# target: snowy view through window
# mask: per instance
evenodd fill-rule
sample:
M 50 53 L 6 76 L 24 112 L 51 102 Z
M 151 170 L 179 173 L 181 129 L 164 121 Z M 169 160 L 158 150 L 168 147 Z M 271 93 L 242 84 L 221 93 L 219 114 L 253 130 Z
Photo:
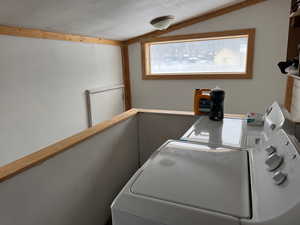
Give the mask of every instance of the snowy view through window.
M 171 74 L 216 73 L 242 73 L 246 72 L 247 49 L 248 41 L 248 37 L 231 37 L 231 38 L 208 40 L 182 41 L 165 43 L 155 43 L 150 45 L 150 62 L 151 74 Z

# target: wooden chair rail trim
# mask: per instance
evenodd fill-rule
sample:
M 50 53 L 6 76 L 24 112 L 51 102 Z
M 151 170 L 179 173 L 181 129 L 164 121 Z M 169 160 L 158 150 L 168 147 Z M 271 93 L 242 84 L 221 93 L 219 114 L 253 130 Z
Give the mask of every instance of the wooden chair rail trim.
M 0 168 L 0 182 L 1 182 L 30 168 L 60 153 L 65 151 L 71 147 L 113 126 L 137 114 L 139 110 L 133 109 L 125 112 L 121 114 L 114 117 L 110 120 L 105 121 L 72 136 L 40 150 L 24 157 L 8 164 Z
M 164 30 L 160 30 L 147 33 L 124 41 L 124 44 L 129 45 L 140 41 L 146 39 L 155 37 L 177 30 L 181 29 L 185 27 L 193 25 L 197 23 L 201 22 L 220 16 L 239 10 L 243 8 L 257 4 L 268 0 L 244 0 L 244 1 L 213 11 L 195 17 L 175 24 L 170 26 L 168 29 Z
M 140 113 L 147 113 L 160 114 L 177 115 L 195 116 L 194 112 L 189 111 L 185 111 L 167 110 L 151 109 L 147 109 L 137 108 L 136 110 Z M 224 117 L 227 118 L 236 118 L 243 119 L 247 116 L 244 114 L 225 114 Z
M 183 111 L 167 110 L 152 109 L 148 109 L 138 108 L 135 110 L 138 110 L 139 113 L 147 113 L 160 114 L 177 115 L 182 115 L 193 116 L 194 114 L 194 112 L 188 111 Z
M 0 35 L 6 35 L 23 37 L 44 39 L 57 40 L 69 41 L 86 43 L 101 44 L 109 45 L 122 46 L 123 42 L 122 41 L 105 39 L 101 38 L 78 35 L 61 33 L 56 32 L 52 32 L 36 29 L 25 28 L 19 27 L 6 26 L 0 25 Z
M 79 133 L 65 139 L 26 156 L 8 164 L 4 166 L 0 167 L 0 183 L 20 173 L 41 163 L 67 150 L 73 146 L 80 143 L 97 134 L 100 133 L 109 128 L 140 113 L 153 113 L 157 114 L 180 115 L 194 116 L 194 112 L 184 111 L 158 110 L 157 110 L 153 109 L 132 109 L 114 117 L 110 120 L 105 121 L 83 131 Z M 243 115 L 235 114 L 226 114 L 225 117 L 236 118 L 243 118 Z

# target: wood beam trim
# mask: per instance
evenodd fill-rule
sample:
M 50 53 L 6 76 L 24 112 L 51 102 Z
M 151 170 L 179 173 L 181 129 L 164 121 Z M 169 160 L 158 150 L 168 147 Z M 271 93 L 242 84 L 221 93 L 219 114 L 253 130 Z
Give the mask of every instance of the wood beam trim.
M 39 164 L 40 163 L 61 153 L 67 150 L 73 146 L 80 143 L 93 136 L 104 131 L 105 130 L 137 114 L 139 110 L 132 109 L 114 117 L 110 120 L 105 121 L 72 136 L 40 150 L 24 157 L 8 164 L 4 166 L 0 167 L 0 182 L 1 182 Z
M 62 33 L 52 32 L 36 29 L 25 28 L 0 25 L 0 35 L 6 35 L 22 37 L 35 38 L 43 39 L 58 40 L 69 41 L 87 43 L 111 45 L 120 46 L 124 43 L 122 41 L 112 40 L 86 36 L 69 34 Z
M 125 106 L 125 110 L 128 110 L 132 108 L 131 97 L 131 92 L 130 77 L 129 58 L 128 50 L 128 46 L 121 46 L 122 63 L 123 75 L 124 90 Z
M 194 116 L 195 115 L 194 112 L 188 111 L 183 111 L 167 110 L 151 109 L 147 109 L 139 108 L 137 109 L 139 113 L 147 113 L 162 114 L 175 115 L 179 115 Z
M 175 24 L 170 26 L 168 29 L 164 30 L 159 30 L 147 33 L 127 40 L 128 41 L 124 41 L 124 44 L 128 45 L 131 44 L 138 42 L 142 40 L 155 37 L 164 34 L 195 24 L 201 22 L 220 16 L 248 7 L 268 0 L 245 0 L 245 1 L 232 5 L 210 12 L 200 15 L 184 21 Z
M 140 113 L 149 113 L 160 114 L 177 115 L 195 116 L 194 112 L 190 111 L 184 111 L 168 110 L 150 109 L 145 109 L 140 108 L 136 109 Z M 242 119 L 246 118 L 246 115 L 244 114 L 224 114 L 224 117 L 227 118 L 237 118 Z
M 292 26 L 292 19 L 290 19 L 289 24 L 288 44 L 287 47 L 287 60 L 298 56 L 299 54 L 297 46 L 298 46 L 300 38 L 300 30 Z M 290 112 L 291 112 L 291 108 L 293 96 L 294 80 L 294 78 L 290 76 L 287 76 L 286 86 L 285 93 L 284 107 Z M 292 8 L 296 1 L 297 0 L 292 0 L 291 3 L 291 8 L 290 12 L 292 12 Z
M 293 92 L 294 82 L 294 78 L 289 76 L 287 77 L 286 86 L 285 101 L 284 106 L 290 113 L 291 111 L 292 100 Z

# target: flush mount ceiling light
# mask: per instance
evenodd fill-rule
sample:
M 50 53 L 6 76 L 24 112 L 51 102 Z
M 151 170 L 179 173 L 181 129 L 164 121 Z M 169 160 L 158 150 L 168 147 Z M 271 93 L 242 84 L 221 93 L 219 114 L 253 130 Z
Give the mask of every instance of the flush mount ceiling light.
M 150 24 L 154 27 L 159 30 L 163 30 L 168 28 L 173 20 L 175 20 L 175 17 L 171 15 L 167 15 L 167 16 L 158 17 L 150 21 Z

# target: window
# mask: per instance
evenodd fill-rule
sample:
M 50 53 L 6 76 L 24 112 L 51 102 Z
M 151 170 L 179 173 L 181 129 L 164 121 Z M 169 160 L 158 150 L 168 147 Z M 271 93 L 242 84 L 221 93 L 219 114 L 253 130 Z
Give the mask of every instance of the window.
M 252 78 L 252 71 L 255 31 L 255 29 L 249 29 L 245 30 L 240 30 L 220 32 L 198 34 L 164 37 L 156 38 L 142 42 L 142 51 L 143 79 L 248 79 Z

